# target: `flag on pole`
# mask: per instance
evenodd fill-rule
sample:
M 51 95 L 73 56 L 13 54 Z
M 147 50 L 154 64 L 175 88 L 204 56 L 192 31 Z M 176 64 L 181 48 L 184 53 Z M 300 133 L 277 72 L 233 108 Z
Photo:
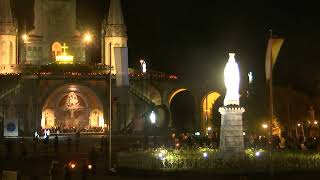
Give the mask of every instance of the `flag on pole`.
M 268 44 L 266 56 L 265 67 L 266 80 L 268 81 L 270 78 L 270 74 L 276 61 L 277 57 L 281 47 L 284 40 L 285 39 L 279 38 L 270 38 Z

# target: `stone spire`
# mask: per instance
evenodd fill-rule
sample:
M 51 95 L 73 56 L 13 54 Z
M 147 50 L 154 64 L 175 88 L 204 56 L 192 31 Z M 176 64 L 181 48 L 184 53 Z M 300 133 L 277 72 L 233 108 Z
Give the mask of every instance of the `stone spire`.
M 122 11 L 121 0 L 110 0 L 110 4 L 107 22 L 106 25 L 106 36 L 113 37 L 126 37 L 126 27 Z
M 0 0 L 0 21 L 1 25 L 3 23 L 13 23 L 13 20 L 11 10 L 10 4 L 9 0 Z
M 15 23 L 14 23 L 11 10 L 10 4 L 10 0 L 0 0 L 0 34 L 5 35 L 3 34 L 8 34 L 15 35 L 16 33 Z

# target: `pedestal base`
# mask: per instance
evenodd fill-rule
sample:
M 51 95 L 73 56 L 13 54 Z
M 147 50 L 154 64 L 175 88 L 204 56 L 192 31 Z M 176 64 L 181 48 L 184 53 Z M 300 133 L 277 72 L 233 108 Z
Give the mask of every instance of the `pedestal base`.
M 244 153 L 244 141 L 243 136 L 242 115 L 244 111 L 245 113 L 245 109 L 237 105 L 230 105 L 223 107 L 219 108 L 219 112 L 221 113 L 221 120 L 220 141 L 220 151 L 222 158 L 228 158 L 238 156 L 242 156 Z

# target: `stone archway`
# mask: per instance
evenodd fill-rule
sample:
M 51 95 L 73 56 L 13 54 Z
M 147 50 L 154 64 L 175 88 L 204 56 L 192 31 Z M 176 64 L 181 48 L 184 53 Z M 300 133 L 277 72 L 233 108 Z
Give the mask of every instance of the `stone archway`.
M 76 129 L 86 131 L 90 131 L 93 129 L 100 129 L 102 130 L 105 126 L 103 106 L 100 100 L 96 94 L 92 90 L 86 86 L 78 84 L 66 84 L 59 87 L 52 91 L 46 99 L 43 105 L 42 110 L 41 124 L 41 128 L 49 128 L 70 129 Z
M 221 96 L 221 94 L 217 92 L 213 91 L 212 91 L 208 93 L 202 98 L 201 105 L 201 128 L 203 132 L 207 132 L 209 130 L 207 129 L 212 130 L 213 126 L 213 117 L 216 110 L 216 106 L 215 106 L 218 100 Z
M 170 111 L 171 121 L 169 125 L 171 127 L 177 130 L 178 131 L 194 131 L 196 128 L 196 120 L 195 116 L 196 112 L 196 102 L 195 98 L 192 93 L 188 90 L 183 88 L 179 88 L 181 89 L 177 89 L 171 93 L 168 97 L 168 102 Z

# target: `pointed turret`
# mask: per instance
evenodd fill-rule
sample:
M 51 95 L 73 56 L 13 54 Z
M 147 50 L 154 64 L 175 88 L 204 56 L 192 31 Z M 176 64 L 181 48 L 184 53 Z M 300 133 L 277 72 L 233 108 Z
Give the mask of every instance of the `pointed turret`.
M 12 15 L 10 4 L 10 0 L 0 0 L 0 65 L 12 65 L 17 63 L 16 54 L 17 49 L 16 46 L 17 32 L 16 25 L 14 22 Z M 6 66 L 2 66 L 0 73 L 9 73 L 13 71 Z
M 121 68 L 123 64 L 127 64 L 127 59 L 116 59 L 115 54 L 114 48 L 119 48 L 117 47 L 125 48 L 127 47 L 127 43 L 126 26 L 124 20 L 123 14 L 122 13 L 121 0 L 110 0 L 110 6 L 108 16 L 106 20 L 104 25 L 105 29 L 104 40 L 104 47 L 105 47 L 103 51 L 104 56 L 102 62 L 107 65 L 109 65 L 113 67 L 112 73 L 115 75 L 117 71 L 121 70 L 116 68 L 117 66 Z
M 123 16 L 121 4 L 121 0 L 111 0 L 110 3 L 109 11 L 106 26 L 106 36 L 113 37 L 126 37 L 126 27 Z
M 13 23 L 13 19 L 12 16 L 10 4 L 9 0 L 0 0 L 0 23 Z

